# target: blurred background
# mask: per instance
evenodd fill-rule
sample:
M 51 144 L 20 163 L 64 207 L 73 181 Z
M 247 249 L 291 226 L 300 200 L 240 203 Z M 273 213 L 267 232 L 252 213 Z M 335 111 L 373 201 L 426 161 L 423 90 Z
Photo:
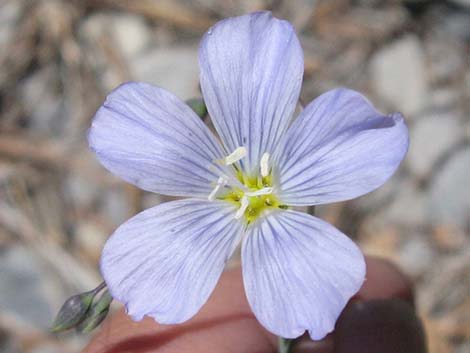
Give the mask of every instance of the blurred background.
M 466 0 L 418 1 L 332 0 L 328 1 L 246 0 L 235 1 L 201 0 L 75 0 L 0 0 L 0 353 L 60 353 L 78 352 L 90 337 L 72 333 L 53 336 L 46 331 L 59 307 L 68 296 L 93 288 L 101 282 L 97 266 L 102 246 L 109 235 L 119 224 L 141 210 L 164 201 L 164 197 L 142 192 L 114 177 L 101 167 L 87 148 L 86 131 L 93 115 L 107 93 L 123 81 L 132 80 L 146 81 L 168 89 L 183 99 L 199 97 L 197 51 L 200 36 L 218 19 L 261 9 L 271 9 L 277 16 L 290 20 L 295 26 L 305 52 L 305 74 L 301 101 L 307 102 L 330 88 L 347 86 L 363 92 L 384 112 L 402 111 L 410 128 L 411 146 L 406 159 L 392 179 L 378 191 L 353 201 L 318 208 L 318 215 L 330 221 L 357 241 L 365 252 L 391 259 L 411 277 L 415 285 L 417 309 L 426 327 L 431 353 L 462 353 L 470 351 L 470 2 Z

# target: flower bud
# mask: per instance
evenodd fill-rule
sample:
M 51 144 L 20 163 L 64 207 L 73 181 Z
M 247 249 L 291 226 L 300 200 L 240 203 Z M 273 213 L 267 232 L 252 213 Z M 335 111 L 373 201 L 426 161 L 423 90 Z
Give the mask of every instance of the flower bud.
M 77 331 L 84 333 L 88 333 L 100 325 L 107 315 L 108 314 L 110 305 L 113 299 L 108 290 L 106 290 L 101 296 L 98 301 L 94 303 L 90 309 L 86 314 L 86 317 L 81 321 L 77 327 Z
M 86 316 L 95 296 L 107 285 L 103 281 L 99 286 L 92 290 L 75 295 L 66 300 L 59 311 L 50 330 L 52 332 L 61 332 L 72 328 L 79 324 Z
M 67 330 L 77 325 L 85 316 L 92 302 L 95 293 L 93 290 L 88 292 L 82 293 L 71 297 L 64 303 L 58 313 L 50 330 L 53 332 L 58 332 L 62 331 Z

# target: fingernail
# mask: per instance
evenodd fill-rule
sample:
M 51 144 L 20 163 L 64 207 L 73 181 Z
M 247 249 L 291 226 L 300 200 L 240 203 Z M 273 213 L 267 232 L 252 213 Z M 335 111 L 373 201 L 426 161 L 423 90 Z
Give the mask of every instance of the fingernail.
M 404 352 L 423 353 L 427 352 L 425 336 L 421 322 L 415 314 L 412 305 L 402 299 L 378 299 L 380 300 L 358 301 L 351 302 L 345 309 L 337 323 L 334 335 L 334 352 L 341 353 L 395 353 Z

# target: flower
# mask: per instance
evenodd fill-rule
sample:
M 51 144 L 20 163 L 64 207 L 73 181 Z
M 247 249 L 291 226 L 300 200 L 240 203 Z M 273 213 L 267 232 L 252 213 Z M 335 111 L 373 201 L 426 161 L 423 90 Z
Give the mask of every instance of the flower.
M 141 83 L 126 83 L 114 90 L 96 114 L 89 132 L 89 144 L 102 164 L 110 171 L 142 189 L 166 195 L 189 198 L 164 203 L 139 213 L 119 227 L 105 244 L 101 261 L 101 270 L 112 296 L 125 304 L 129 315 L 137 321 L 148 315 L 163 324 L 181 323 L 195 315 L 211 294 L 228 259 L 241 241 L 244 286 L 249 303 L 258 320 L 270 331 L 285 338 L 296 338 L 308 329 L 312 339 L 320 339 L 333 329 L 335 321 L 347 302 L 361 287 L 365 274 L 364 258 L 357 246 L 337 229 L 316 217 L 294 210 L 293 206 L 317 205 L 355 198 L 379 187 L 393 174 L 407 151 L 408 135 L 402 116 L 398 113 L 387 116 L 378 113 L 362 95 L 349 89 L 334 89 L 315 99 L 291 122 L 299 96 L 303 73 L 303 53 L 293 28 L 288 22 L 274 18 L 268 11 L 218 21 L 203 37 L 199 50 L 200 78 L 203 95 L 209 112 L 222 144 L 188 106 L 164 89 Z

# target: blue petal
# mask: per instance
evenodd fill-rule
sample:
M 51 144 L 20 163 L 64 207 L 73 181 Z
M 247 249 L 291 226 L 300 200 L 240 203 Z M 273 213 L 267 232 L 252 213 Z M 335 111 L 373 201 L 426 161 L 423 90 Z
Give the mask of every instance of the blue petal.
M 211 202 L 188 199 L 165 203 L 140 213 L 119 227 L 107 242 L 104 248 L 101 261 L 101 272 L 113 297 L 125 304 L 129 314 L 135 320 L 140 320 L 146 315 L 152 317 L 158 322 L 168 324 L 183 322 L 195 315 L 211 294 L 223 270 L 225 263 L 238 243 L 243 227 L 242 223 L 234 219 L 235 207 L 228 203 L 220 201 Z
M 289 205 L 314 205 L 351 199 L 372 191 L 387 181 L 395 171 L 407 152 L 408 146 L 408 130 L 400 113 L 385 116 L 376 111 L 366 98 L 354 91 L 346 89 L 335 89 L 324 94 L 309 104 L 289 129 L 278 155 L 275 158 L 276 172 L 279 183 L 279 193 L 283 202 Z
M 216 128 L 229 153 L 241 146 L 246 146 L 248 153 L 241 163 L 246 173 L 253 175 L 259 172 L 259 162 L 265 152 L 272 153 L 286 129 L 298 101 L 303 73 L 303 53 L 293 28 L 288 22 L 273 18 L 269 12 L 260 12 L 228 19 L 218 23 L 207 32 L 202 41 L 199 52 L 199 60 L 201 71 L 201 85 L 205 101 Z
M 250 227 L 244 242 L 242 252 L 243 277 L 248 300 L 257 319 L 272 333 L 285 338 L 294 338 L 302 335 L 304 331 L 308 330 L 312 339 L 316 340 L 320 339 L 333 330 L 336 320 L 348 301 L 360 288 L 365 278 L 365 261 L 360 251 L 350 239 L 328 223 L 307 214 L 289 210 L 276 212 L 268 215 Z
M 113 173 L 145 190 L 173 196 L 190 196 L 207 198 L 219 176 L 208 167 L 212 165 L 216 168 L 222 168 L 212 162 L 225 156 L 222 148 L 211 132 L 189 107 L 172 94 L 162 89 L 148 84 L 131 82 L 122 85 L 112 92 L 95 115 L 89 133 L 89 145 L 103 165 Z

